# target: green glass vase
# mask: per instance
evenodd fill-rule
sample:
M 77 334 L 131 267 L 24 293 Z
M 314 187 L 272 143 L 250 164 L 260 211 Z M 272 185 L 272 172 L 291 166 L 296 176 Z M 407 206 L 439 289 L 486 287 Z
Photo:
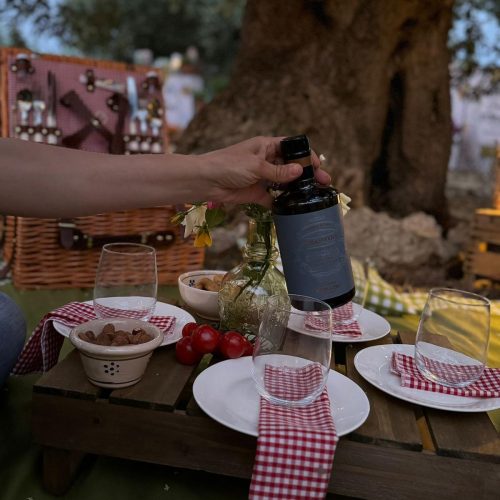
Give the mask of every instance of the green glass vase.
M 276 246 L 275 230 L 270 214 L 262 214 L 256 218 L 250 218 L 246 245 L 243 251 L 243 261 L 225 275 L 219 294 L 220 327 L 223 331 L 236 330 L 243 334 L 252 342 L 257 334 L 263 309 L 269 296 L 280 294 L 287 295 L 286 284 L 283 273 L 275 267 L 279 252 Z

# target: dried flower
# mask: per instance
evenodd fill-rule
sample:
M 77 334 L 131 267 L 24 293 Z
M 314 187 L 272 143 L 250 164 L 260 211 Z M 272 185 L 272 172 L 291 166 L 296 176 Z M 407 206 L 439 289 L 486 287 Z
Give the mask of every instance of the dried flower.
M 197 247 L 203 247 L 208 246 L 209 248 L 212 244 L 212 239 L 209 228 L 208 227 L 206 223 L 205 223 L 198 231 L 194 241 L 194 246 Z
M 221 205 L 211 202 L 197 202 L 185 211 L 178 212 L 171 220 L 173 224 L 181 224 L 185 226 L 184 238 L 194 234 L 195 236 L 194 245 L 197 247 L 212 246 L 211 230 L 222 223 L 225 218 L 225 211 Z
M 185 230 L 184 237 L 188 237 L 194 232 L 197 234 L 201 229 L 204 224 L 206 224 L 205 220 L 205 216 L 207 209 L 206 204 L 199 204 L 192 207 L 187 211 L 181 223 L 181 224 L 185 226 Z
M 340 199 L 343 216 L 344 215 L 350 210 L 350 207 L 348 206 L 349 202 L 350 204 L 351 198 L 343 193 L 340 193 L 339 197 Z

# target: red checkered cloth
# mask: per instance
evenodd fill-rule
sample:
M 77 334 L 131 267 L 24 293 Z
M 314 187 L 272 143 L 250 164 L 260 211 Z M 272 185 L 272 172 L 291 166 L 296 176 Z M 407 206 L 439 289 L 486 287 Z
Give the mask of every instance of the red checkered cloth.
M 332 316 L 331 333 L 334 335 L 339 335 L 353 337 L 358 337 L 362 335 L 362 332 L 358 321 L 349 321 L 353 314 L 353 306 L 351 301 L 343 306 L 332 309 Z M 321 331 L 327 331 L 330 327 L 329 320 L 324 316 L 325 312 L 315 312 L 308 315 L 306 320 L 305 327 Z
M 328 394 L 325 388 L 319 397 L 309 405 L 301 407 L 288 407 L 274 404 L 261 397 L 259 419 L 257 448 L 249 494 L 250 500 L 277 499 L 284 500 L 325 498 L 332 469 L 335 450 L 338 440 L 331 412 Z M 278 397 L 290 399 L 301 399 L 322 380 L 321 365 L 311 364 L 301 369 L 288 368 L 284 369 L 266 366 L 265 373 L 265 383 L 270 393 Z
M 458 396 L 490 398 L 500 397 L 500 368 L 485 368 L 483 373 L 477 381 L 463 388 L 457 388 L 445 386 L 431 381 L 427 379 L 420 373 L 412 356 L 397 352 L 393 352 L 391 363 L 391 371 L 401 377 L 401 386 L 406 387 Z M 470 370 L 478 370 L 472 365 L 453 365 L 436 361 L 432 361 L 435 370 L 441 371 L 450 375 L 458 380 L 465 373 L 470 373 Z
M 40 321 L 24 348 L 12 372 L 16 375 L 22 375 L 34 372 L 47 371 L 56 364 L 64 339 L 55 329 L 53 324 L 54 320 L 70 328 L 82 323 L 96 318 L 93 305 L 77 302 L 72 302 L 49 313 Z M 175 317 L 169 316 L 153 316 L 149 321 L 166 334 L 172 332 L 175 324 Z

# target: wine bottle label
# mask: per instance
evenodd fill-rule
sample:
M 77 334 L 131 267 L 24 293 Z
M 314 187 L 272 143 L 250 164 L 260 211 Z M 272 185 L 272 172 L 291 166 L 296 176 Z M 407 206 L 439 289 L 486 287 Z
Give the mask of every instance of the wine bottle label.
M 324 300 L 335 298 L 353 290 L 354 284 L 350 260 L 345 248 L 341 206 L 337 205 L 325 209 L 305 214 L 283 215 L 273 214 L 283 266 L 283 269 L 289 293 L 305 295 Z

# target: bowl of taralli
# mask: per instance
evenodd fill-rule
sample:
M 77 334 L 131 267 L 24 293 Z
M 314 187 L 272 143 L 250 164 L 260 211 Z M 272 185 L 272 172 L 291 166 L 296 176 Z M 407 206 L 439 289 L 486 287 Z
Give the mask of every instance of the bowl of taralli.
M 79 352 L 85 373 L 90 382 L 97 386 L 107 388 L 121 388 L 131 386 L 141 380 L 153 351 L 162 343 L 164 335 L 155 325 L 144 321 L 128 318 L 92 319 L 73 328 L 69 337 L 71 342 Z
M 205 319 L 214 320 L 219 320 L 218 293 L 220 289 L 222 281 L 227 271 L 209 270 L 200 270 L 198 271 L 192 271 L 181 274 L 178 278 L 178 284 L 180 295 L 185 305 L 197 315 Z

